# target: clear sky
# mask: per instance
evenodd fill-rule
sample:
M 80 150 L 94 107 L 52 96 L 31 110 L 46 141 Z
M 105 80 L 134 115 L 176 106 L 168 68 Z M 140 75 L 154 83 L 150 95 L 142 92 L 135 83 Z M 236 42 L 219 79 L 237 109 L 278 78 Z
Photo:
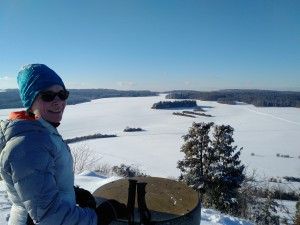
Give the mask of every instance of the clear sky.
M 63 79 L 68 88 L 103 88 L 162 91 L 180 89 L 206 91 L 230 88 L 247 88 L 300 91 L 300 0 L 84 0 L 0 0 L 0 89 L 17 88 L 16 77 L 22 65 L 30 63 L 44 63 L 57 72 Z

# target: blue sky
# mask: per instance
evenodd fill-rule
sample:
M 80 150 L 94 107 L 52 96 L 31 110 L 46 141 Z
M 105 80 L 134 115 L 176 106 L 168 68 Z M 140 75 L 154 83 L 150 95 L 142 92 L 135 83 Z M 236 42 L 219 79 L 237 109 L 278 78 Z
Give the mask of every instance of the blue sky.
M 206 91 L 230 88 L 250 88 L 300 91 L 300 0 L 294 0 L 104 0 L 25 0 L 0 0 L 0 89 L 16 88 L 16 76 L 22 65 L 30 63 L 44 63 L 54 70 L 62 77 L 68 88 L 109 88 L 127 90 L 141 90 L 164 91 L 179 89 Z

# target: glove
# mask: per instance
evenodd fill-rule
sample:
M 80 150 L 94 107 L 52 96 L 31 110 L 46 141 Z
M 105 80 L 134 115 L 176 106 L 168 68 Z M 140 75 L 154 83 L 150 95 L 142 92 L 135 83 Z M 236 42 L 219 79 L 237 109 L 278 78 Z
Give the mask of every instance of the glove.
M 92 194 L 88 191 L 82 188 L 77 187 L 79 186 L 74 186 L 74 188 L 76 199 L 76 204 L 78 204 L 81 208 L 87 207 L 91 208 L 95 210 L 96 208 L 96 202 Z
M 28 215 L 26 225 L 35 225 L 33 221 L 29 215 L 28 213 Z
M 120 219 L 122 218 L 126 218 L 127 214 L 127 209 L 126 205 L 119 202 L 111 199 L 104 202 L 97 207 L 96 211 L 98 218 L 98 225 L 107 225 L 111 223 L 114 220 L 118 218 Z

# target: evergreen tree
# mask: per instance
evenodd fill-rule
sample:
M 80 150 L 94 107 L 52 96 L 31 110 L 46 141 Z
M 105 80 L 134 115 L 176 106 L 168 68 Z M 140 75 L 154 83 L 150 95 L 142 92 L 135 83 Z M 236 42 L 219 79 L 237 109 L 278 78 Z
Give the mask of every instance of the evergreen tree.
M 209 163 L 208 153 L 211 152 L 210 144 L 211 140 L 210 141 L 209 134 L 210 130 L 214 123 L 207 123 L 209 124 L 201 123 L 193 123 L 191 128 L 189 130 L 188 134 L 182 136 L 185 142 L 185 143 L 181 148 L 181 152 L 185 153 L 185 158 L 179 161 L 177 166 L 182 172 L 179 178 L 179 180 L 185 181 L 187 184 L 197 191 L 202 193 L 204 190 L 204 184 L 208 182 L 204 180 L 208 177 L 203 175 L 207 173 L 205 165 L 204 167 L 204 162 Z
M 214 125 L 214 123 L 193 123 L 187 135 L 182 136 L 185 142 L 181 148 L 181 152 L 185 153 L 184 159 L 179 161 L 177 167 L 182 171 L 179 179 L 185 182 L 196 190 L 203 193 L 202 198 L 203 204 L 207 207 L 213 208 L 224 212 L 233 214 L 237 209 L 238 204 L 237 200 L 238 190 L 245 177 L 244 176 L 244 167 L 239 159 L 242 148 L 236 152 L 237 146 L 231 146 L 234 141 L 233 137 L 233 127 L 222 125 L 223 126 Z M 212 127 L 214 127 L 213 140 L 210 139 L 210 132 Z
M 244 173 L 244 167 L 239 159 L 242 148 L 237 151 L 237 146 L 231 145 L 234 143 L 233 134 L 234 129 L 230 126 L 220 125 L 222 126 L 215 126 L 215 128 L 213 136 L 212 147 L 214 155 L 214 162 L 210 164 L 210 178 L 212 188 L 209 189 L 210 194 L 209 198 L 213 198 L 213 202 L 218 202 L 218 207 L 215 208 L 225 212 L 235 212 L 238 206 L 237 202 L 238 192 L 238 188 L 240 188 L 242 183 L 245 178 Z

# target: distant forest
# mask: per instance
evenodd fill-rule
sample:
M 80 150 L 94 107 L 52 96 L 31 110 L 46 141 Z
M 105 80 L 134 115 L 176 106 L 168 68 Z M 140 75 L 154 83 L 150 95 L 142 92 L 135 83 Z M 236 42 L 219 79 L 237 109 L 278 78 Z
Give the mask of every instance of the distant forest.
M 169 94 L 165 97 L 168 99 L 194 99 L 206 101 L 216 101 L 219 103 L 235 105 L 237 102 L 241 102 L 253 105 L 257 107 L 295 107 L 300 108 L 300 92 L 281 91 L 259 90 L 247 90 L 231 89 L 226 90 L 214 91 L 209 92 L 189 91 L 174 91 L 168 92 Z
M 168 99 L 194 99 L 206 101 L 216 101 L 225 104 L 237 104 L 237 102 L 242 102 L 253 105 L 257 107 L 295 107 L 300 108 L 300 92 L 279 91 L 261 90 L 249 90 L 230 89 L 226 90 L 214 91 L 209 92 L 191 91 L 170 91 L 166 97 Z M 110 89 L 70 89 L 70 96 L 68 100 L 68 104 L 71 105 L 90 101 L 95 99 L 117 97 L 133 97 L 156 96 L 160 93 L 156 92 L 146 91 L 125 91 Z M 8 89 L 4 92 L 0 92 L 0 109 L 17 108 L 23 108 L 19 95 L 18 89 Z
M 70 93 L 69 99 L 67 101 L 69 106 L 70 105 L 74 105 L 79 103 L 88 102 L 95 99 L 105 98 L 118 97 L 138 97 L 153 96 L 157 96 L 158 94 L 157 92 L 145 91 L 125 91 L 110 89 L 69 89 Z M 0 109 L 17 108 L 23 108 L 23 106 L 19 96 L 19 90 L 17 89 L 8 89 L 4 92 L 0 92 Z
M 197 104 L 195 100 L 186 100 L 182 101 L 176 101 L 172 102 L 168 101 L 161 101 L 157 103 L 154 103 L 152 107 L 150 108 L 155 109 L 163 109 L 180 108 L 184 108 L 197 107 Z

